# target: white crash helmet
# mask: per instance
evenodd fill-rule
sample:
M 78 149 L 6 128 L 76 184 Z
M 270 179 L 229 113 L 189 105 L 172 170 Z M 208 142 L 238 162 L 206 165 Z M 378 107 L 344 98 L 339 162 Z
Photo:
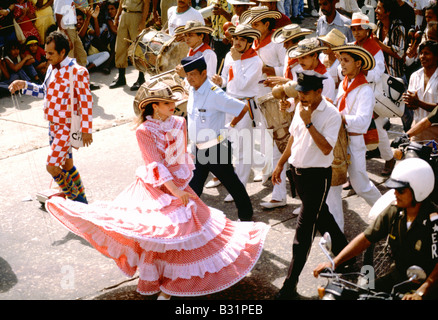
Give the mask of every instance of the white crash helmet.
M 435 180 L 433 169 L 431 167 L 425 160 L 418 158 L 409 158 L 402 161 L 397 165 L 395 167 L 390 177 L 385 184 L 387 187 L 395 189 L 399 188 L 410 187 L 414 195 L 416 202 L 421 202 L 427 198 L 432 192 L 434 188 Z

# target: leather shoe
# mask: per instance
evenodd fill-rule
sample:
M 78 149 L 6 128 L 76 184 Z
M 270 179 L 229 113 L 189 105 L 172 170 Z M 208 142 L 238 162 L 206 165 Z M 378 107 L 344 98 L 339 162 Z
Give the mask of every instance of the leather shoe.
M 267 209 L 271 209 L 279 207 L 283 207 L 287 205 L 287 204 L 285 200 L 280 201 L 272 200 L 268 202 L 263 202 L 260 204 L 263 208 Z
M 381 173 L 382 176 L 389 176 L 392 172 L 396 163 L 396 161 L 394 158 L 390 160 L 385 162 L 385 166 Z
M 144 82 L 145 81 L 141 81 L 137 80 L 130 88 L 130 91 L 138 91 L 138 90 L 140 87 Z
M 124 86 L 126 85 L 126 79 L 124 78 L 118 78 L 112 82 L 109 87 L 111 89 L 112 89 Z

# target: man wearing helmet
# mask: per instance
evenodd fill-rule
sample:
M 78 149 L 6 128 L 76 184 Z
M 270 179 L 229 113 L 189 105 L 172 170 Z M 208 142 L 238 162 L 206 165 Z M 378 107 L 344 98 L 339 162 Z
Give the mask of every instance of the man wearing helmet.
M 388 239 L 395 265 L 391 272 L 375 282 L 375 289 L 379 291 L 390 292 L 394 285 L 406 279 L 406 270 L 414 264 L 424 269 L 428 277 L 421 286 L 416 285 L 415 291 L 404 295 L 403 300 L 437 299 L 438 271 L 438 208 L 433 202 L 430 196 L 434 188 L 435 182 L 434 172 L 427 162 L 418 158 L 409 158 L 397 165 L 386 183 L 389 188 L 393 189 L 396 201 L 395 205 L 392 204 L 380 214 L 372 224 L 352 241 L 334 259 L 335 267 L 357 255 L 368 248 L 371 244 L 379 241 L 387 237 Z M 329 264 L 321 264 L 313 271 L 316 278 L 324 268 L 329 267 Z M 403 291 L 408 292 L 414 288 L 410 287 Z

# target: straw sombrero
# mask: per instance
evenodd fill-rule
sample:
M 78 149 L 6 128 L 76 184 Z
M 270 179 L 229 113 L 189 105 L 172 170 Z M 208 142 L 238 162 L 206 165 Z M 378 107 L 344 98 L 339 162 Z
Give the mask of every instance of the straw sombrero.
M 170 86 L 162 82 L 159 82 L 150 87 L 149 84 L 145 83 L 141 85 L 134 99 L 134 110 L 141 110 L 145 108 L 149 103 L 162 101 L 167 102 L 175 102 L 183 99 L 184 88 L 178 85 L 170 87 Z
M 261 35 L 260 31 L 257 30 L 253 28 L 250 25 L 246 24 L 239 24 L 237 27 L 233 26 L 229 27 L 228 32 L 229 32 L 231 36 L 236 36 L 249 37 L 255 39 L 259 39 Z
M 290 40 L 311 34 L 313 31 L 309 29 L 303 29 L 297 24 L 290 24 L 288 25 L 287 25 L 282 28 L 280 28 L 273 33 L 271 37 L 272 42 L 277 43 L 283 43 Z
M 281 13 L 277 11 L 273 11 L 269 10 L 269 8 L 265 6 L 255 6 L 257 7 L 252 7 L 246 11 L 242 13 L 242 14 L 239 19 L 239 24 L 251 24 L 258 21 L 262 20 L 266 18 L 280 19 L 282 17 Z
M 342 32 L 337 29 L 333 28 L 330 32 L 323 36 L 318 37 L 318 39 L 322 41 L 325 44 L 327 44 L 333 47 L 344 45 L 346 42 L 346 37 Z
M 208 34 L 213 32 L 214 30 L 211 28 L 204 25 L 199 21 L 193 20 L 186 22 L 185 26 L 180 26 L 176 28 L 175 27 L 174 33 L 175 31 L 175 35 L 179 35 L 192 32 L 195 33 L 206 33 Z
M 362 47 L 361 47 L 357 45 L 350 44 L 341 46 L 335 47 L 333 47 L 332 50 L 340 53 L 345 52 L 354 54 L 360 56 L 364 62 L 362 68 L 364 70 L 370 70 L 374 68 L 376 63 L 374 58 L 372 54 Z
M 368 16 L 361 12 L 354 12 L 352 15 L 351 24 L 347 26 L 349 26 L 350 27 L 352 26 L 356 26 L 360 25 L 363 29 L 368 29 L 375 30 L 377 27 L 377 25 L 373 23 L 371 23 Z
M 294 58 L 294 59 L 314 53 L 328 49 L 329 48 L 325 46 L 321 46 L 320 43 L 316 37 L 314 37 L 309 39 L 305 39 L 299 42 L 297 46 L 288 49 L 287 53 L 290 58 Z

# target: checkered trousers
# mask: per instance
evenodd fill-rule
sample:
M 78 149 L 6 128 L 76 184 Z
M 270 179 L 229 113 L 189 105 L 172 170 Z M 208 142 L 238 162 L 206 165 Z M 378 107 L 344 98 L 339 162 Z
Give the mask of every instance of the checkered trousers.
M 50 123 L 49 128 L 49 140 L 51 149 L 47 158 L 46 165 L 55 166 L 59 167 L 65 164 L 65 159 L 72 159 L 72 149 L 70 141 L 70 124 L 58 124 Z

